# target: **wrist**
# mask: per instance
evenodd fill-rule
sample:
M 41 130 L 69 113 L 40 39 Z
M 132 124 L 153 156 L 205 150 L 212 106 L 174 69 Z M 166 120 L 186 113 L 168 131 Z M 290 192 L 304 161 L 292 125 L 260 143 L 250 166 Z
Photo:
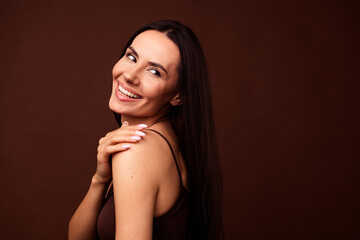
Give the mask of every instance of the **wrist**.
M 107 178 L 106 179 L 101 177 L 96 173 L 95 173 L 92 178 L 91 183 L 96 185 L 101 184 L 106 185 L 110 183 L 111 181 L 111 177 Z

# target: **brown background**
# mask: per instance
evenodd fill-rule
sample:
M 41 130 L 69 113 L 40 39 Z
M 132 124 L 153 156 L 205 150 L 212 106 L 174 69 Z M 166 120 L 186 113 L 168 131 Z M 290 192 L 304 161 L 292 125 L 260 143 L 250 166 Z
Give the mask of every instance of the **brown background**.
M 192 1 L 188 0 L 168 1 L 159 0 L 95 1 L 16 1 L 0 2 L 1 59 L 0 66 L 1 105 L 0 186 L 1 192 L 0 239 L 65 239 L 67 235 L 67 223 L 86 192 L 95 169 L 97 140 L 117 126 L 107 106 L 111 88 L 111 69 L 125 43 L 133 32 L 144 24 L 157 19 L 177 19 L 192 27 L 202 43 L 208 62 L 212 79 L 217 131 L 225 184 L 225 227 L 227 239 L 360 239 L 359 128 L 359 1 Z

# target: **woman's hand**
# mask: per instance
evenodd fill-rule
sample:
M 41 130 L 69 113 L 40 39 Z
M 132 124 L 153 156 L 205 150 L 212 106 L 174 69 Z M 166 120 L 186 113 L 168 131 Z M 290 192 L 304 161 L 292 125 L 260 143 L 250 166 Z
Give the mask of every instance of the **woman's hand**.
M 110 181 L 112 177 L 111 162 L 110 164 L 109 158 L 111 154 L 129 149 L 131 145 L 130 143 L 135 143 L 142 139 L 140 138 L 146 134 L 142 130 L 148 126 L 144 124 L 137 125 L 133 125 L 129 126 L 127 121 L 125 121 L 122 126 L 122 127 L 106 134 L 106 136 L 100 139 L 99 142 L 97 158 L 97 169 L 95 174 L 93 178 L 95 181 L 104 183 Z

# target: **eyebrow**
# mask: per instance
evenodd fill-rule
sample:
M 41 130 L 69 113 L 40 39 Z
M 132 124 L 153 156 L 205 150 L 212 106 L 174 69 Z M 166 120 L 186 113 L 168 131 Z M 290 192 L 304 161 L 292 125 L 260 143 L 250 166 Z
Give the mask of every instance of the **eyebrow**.
M 167 74 L 168 74 L 168 73 L 164 67 L 160 64 L 155 62 L 148 62 L 149 65 L 157 67 L 161 69 Z M 136 57 L 140 57 L 139 56 L 135 49 L 131 46 L 127 47 L 131 50 Z

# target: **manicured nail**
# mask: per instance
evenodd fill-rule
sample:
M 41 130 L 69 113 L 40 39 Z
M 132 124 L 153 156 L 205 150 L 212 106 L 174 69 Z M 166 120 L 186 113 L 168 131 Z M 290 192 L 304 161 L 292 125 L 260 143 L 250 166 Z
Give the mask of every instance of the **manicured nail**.
M 142 128 L 146 128 L 149 127 L 145 124 L 139 124 L 138 127 Z
M 124 149 L 126 149 L 130 148 L 130 144 L 126 144 L 122 145 L 123 150 Z
M 139 136 L 131 136 L 131 139 L 136 140 L 140 140 L 142 138 Z
M 135 133 L 140 136 L 145 136 L 146 134 L 145 133 L 140 131 L 136 131 Z

